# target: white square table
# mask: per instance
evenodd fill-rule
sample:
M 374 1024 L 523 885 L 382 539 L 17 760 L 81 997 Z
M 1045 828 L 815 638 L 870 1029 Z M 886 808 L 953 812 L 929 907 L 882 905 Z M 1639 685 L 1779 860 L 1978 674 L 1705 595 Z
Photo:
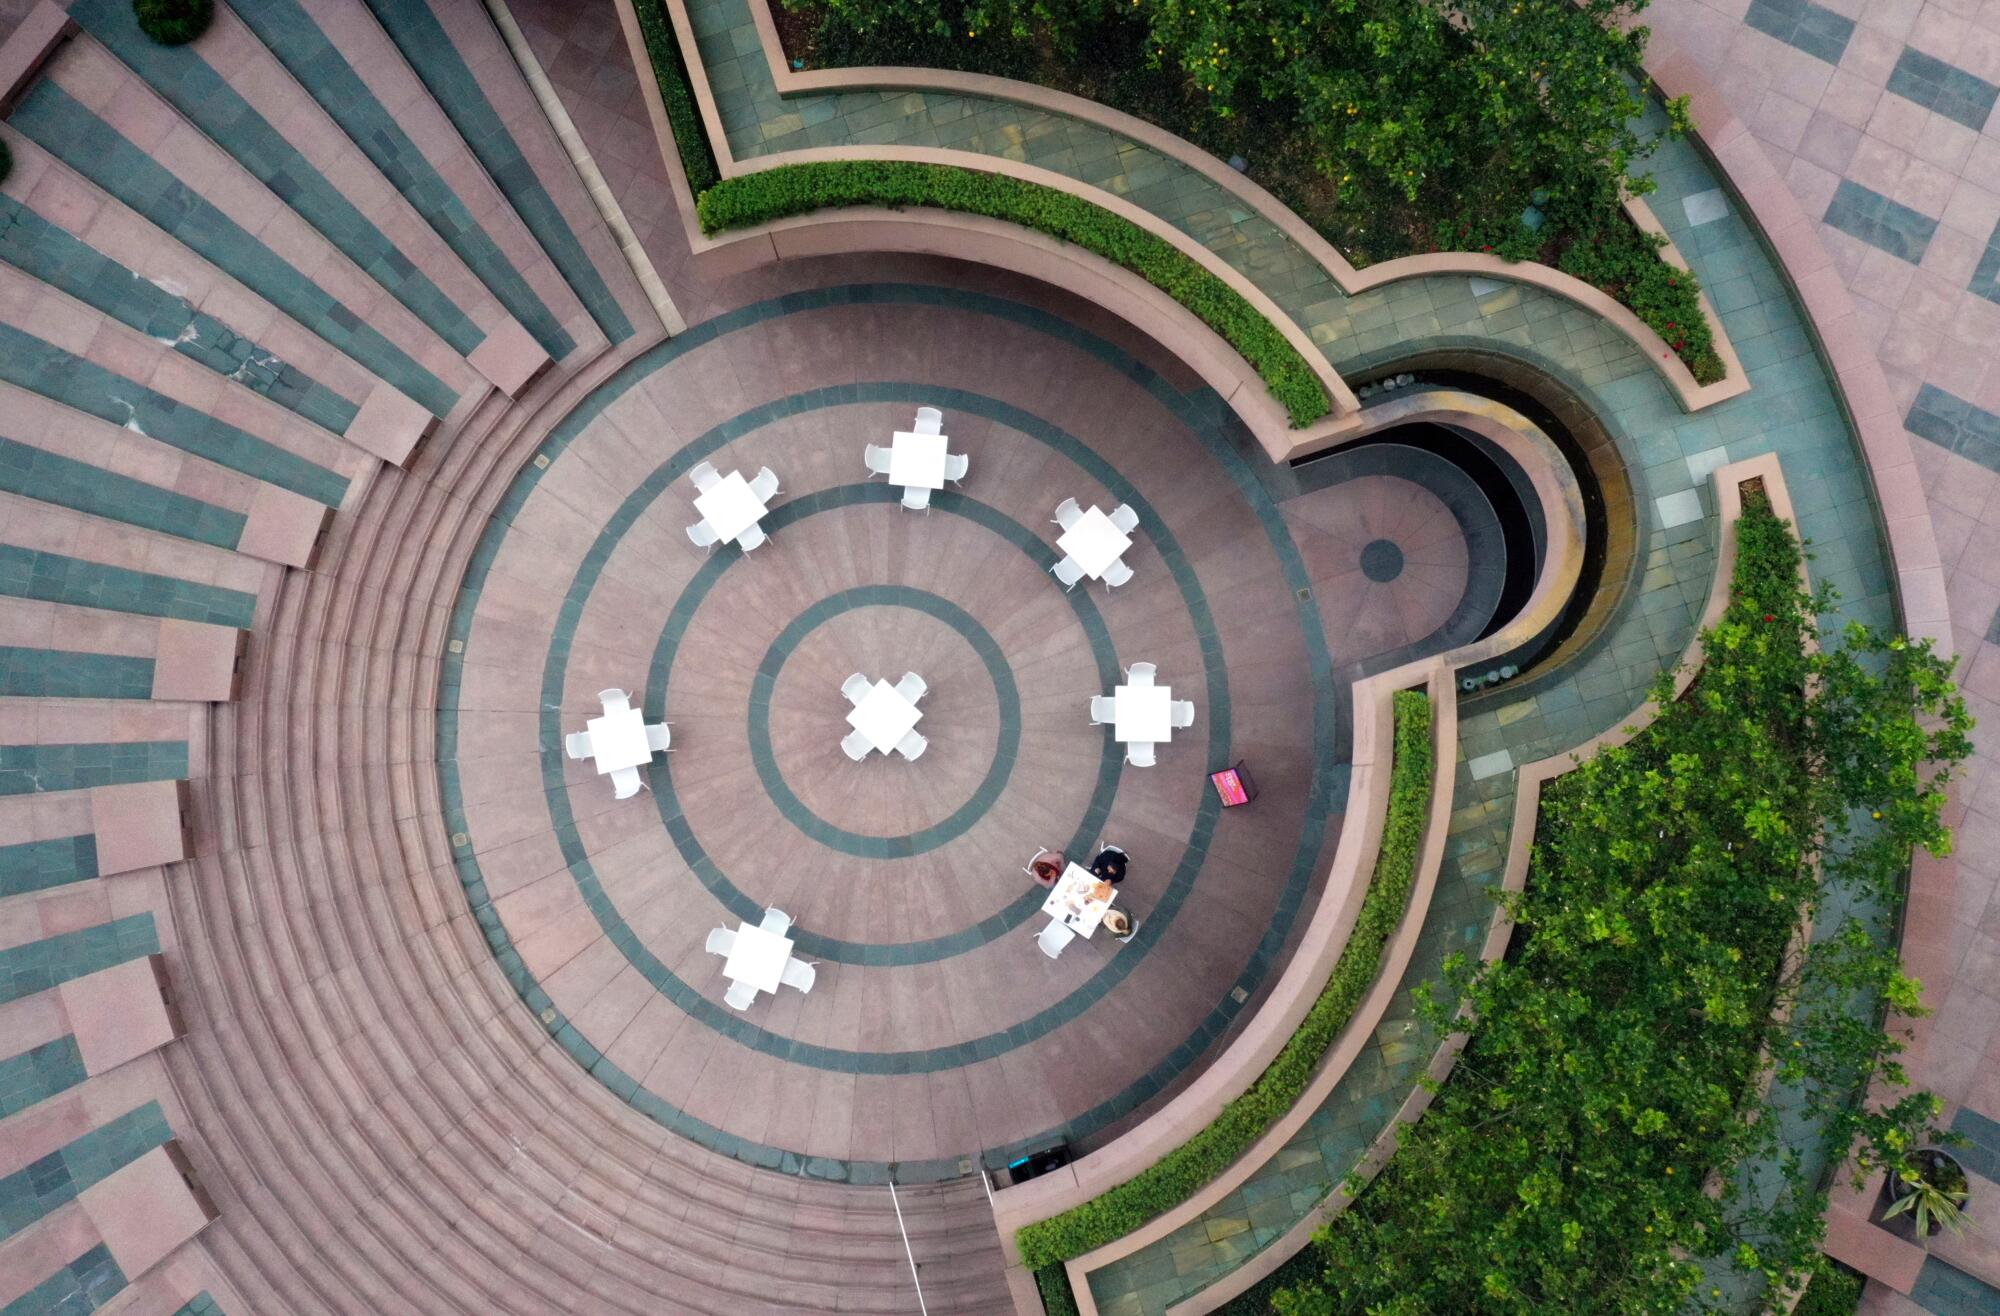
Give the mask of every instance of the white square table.
M 1060 535 L 1056 544 L 1093 579 L 1101 579 L 1105 570 L 1131 546 L 1131 539 L 1116 527 L 1102 510 L 1092 505 L 1075 524 Z
M 1114 739 L 1119 742 L 1167 743 L 1171 737 L 1171 687 L 1156 685 L 1120 685 L 1114 689 Z
M 623 768 L 642 766 L 650 762 L 652 752 L 647 740 L 643 715 L 641 709 L 629 707 L 620 711 L 608 712 L 587 722 L 596 772 L 607 774 Z
M 890 753 L 922 716 L 921 710 L 885 680 L 878 680 L 847 716 L 847 721 L 866 738 L 874 748 L 885 754 Z
M 704 521 L 714 530 L 722 541 L 731 542 L 765 515 L 767 508 L 751 489 L 739 471 L 733 471 L 694 499 L 694 505 Z
M 948 439 L 942 434 L 933 435 L 908 432 L 894 432 L 888 477 L 890 483 L 902 487 L 942 490 L 945 483 L 944 473 Z
M 790 938 L 769 932 L 761 927 L 745 923 L 737 932 L 724 966 L 724 975 L 733 980 L 743 982 L 763 992 L 776 993 L 781 985 L 783 971 L 790 958 L 794 943 Z
M 1042 912 L 1057 920 L 1064 921 L 1079 935 L 1088 939 L 1097 928 L 1116 897 L 1116 889 L 1072 861 L 1055 884 L 1042 907 Z M 1107 894 L 1097 895 L 1100 888 Z

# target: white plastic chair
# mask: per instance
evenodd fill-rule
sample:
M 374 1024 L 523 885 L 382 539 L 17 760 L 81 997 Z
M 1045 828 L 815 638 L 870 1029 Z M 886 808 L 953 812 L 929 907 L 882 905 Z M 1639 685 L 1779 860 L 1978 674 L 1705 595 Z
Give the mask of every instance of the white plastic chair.
M 870 473 L 886 475 L 890 469 L 892 453 L 889 448 L 870 443 L 865 446 L 864 458 L 866 466 Z
M 942 432 L 942 413 L 940 409 L 926 406 L 917 408 L 914 433 L 934 435 Z
M 928 741 L 922 734 L 912 729 L 895 745 L 895 750 L 911 762 L 917 760 L 927 749 Z
M 1127 684 L 1131 686 L 1150 686 L 1154 684 L 1157 671 L 1156 664 L 1149 662 L 1134 662 L 1126 671 Z
M 725 994 L 725 1001 L 731 1006 L 739 1011 L 746 1010 L 755 1000 L 757 993 L 756 988 L 747 982 L 733 981 Z
M 628 767 L 615 770 L 610 774 L 614 787 L 614 798 L 620 800 L 630 798 L 638 793 L 643 784 L 637 767 Z
M 856 762 L 863 761 L 868 755 L 872 746 L 858 729 L 847 734 L 840 743 L 842 749 L 850 759 Z
M 803 993 L 810 993 L 816 979 L 816 971 L 813 964 L 793 957 L 786 964 L 781 974 L 781 982 L 785 985 L 793 987 Z
M 764 911 L 759 925 L 762 930 L 781 937 L 786 935 L 793 923 L 791 917 L 783 911 L 771 906 Z
M 566 734 L 565 739 L 565 748 L 567 756 L 573 760 L 583 760 L 592 757 L 592 746 L 590 734 L 587 730 Z
M 1102 578 L 1108 589 L 1119 587 L 1130 582 L 1134 575 L 1134 570 L 1121 559 L 1117 559 L 1108 565 L 1103 572 Z
M 1176 729 L 1184 729 L 1192 726 L 1196 713 L 1194 702 L 1189 700 L 1173 700 L 1170 706 L 1170 725 Z
M 870 690 L 873 684 L 866 675 L 856 672 L 846 679 L 841 686 L 841 693 L 850 704 L 858 705 Z
M 670 724 L 662 723 L 645 725 L 645 732 L 649 750 L 656 752 L 669 751 L 671 742 Z
M 614 688 L 600 691 L 599 698 L 606 714 L 628 711 L 630 707 L 628 691 Z
M 897 693 L 913 705 L 922 699 L 928 688 L 923 678 L 914 672 L 906 672 L 895 687 Z
M 754 524 L 744 530 L 738 537 L 736 542 L 743 551 L 747 553 L 764 544 L 767 540 L 768 536 L 761 526 Z
M 1083 517 L 1083 511 L 1075 497 L 1065 499 L 1056 509 L 1055 523 L 1066 531 L 1074 526 Z
M 1089 704 L 1090 716 L 1093 725 L 1112 725 L 1115 720 L 1115 698 L 1111 696 L 1091 696 Z
M 695 546 L 710 550 L 718 541 L 719 536 L 716 530 L 704 520 L 687 527 L 688 538 Z
M 952 483 L 959 483 L 965 478 L 969 470 L 969 454 L 947 454 L 945 459 L 943 473 L 945 480 Z
M 709 953 L 726 957 L 732 952 L 736 935 L 734 930 L 724 927 L 712 928 L 708 935 L 704 949 Z
M 1051 567 L 1051 572 L 1069 589 L 1073 589 L 1085 576 L 1082 566 L 1069 556 L 1065 556 Z
M 1127 747 L 1127 762 L 1135 766 L 1150 767 L 1155 765 L 1155 745 L 1151 742 L 1130 742 Z
M 906 509 L 928 511 L 932 490 L 926 487 L 905 486 L 900 504 Z
M 1128 535 L 1136 528 L 1139 522 L 1138 513 L 1128 504 L 1122 503 L 1111 512 L 1108 518 L 1120 532 Z
M 716 468 L 711 462 L 704 460 L 692 467 L 689 472 L 689 477 L 699 491 L 706 492 L 720 482 L 722 478 Z
M 754 478 L 748 482 L 751 492 L 761 502 L 767 502 L 779 491 L 779 478 L 769 467 L 762 467 Z
M 1036 943 L 1045 955 L 1052 959 L 1058 958 L 1062 952 L 1076 937 L 1076 932 L 1063 920 L 1053 920 L 1036 935 Z

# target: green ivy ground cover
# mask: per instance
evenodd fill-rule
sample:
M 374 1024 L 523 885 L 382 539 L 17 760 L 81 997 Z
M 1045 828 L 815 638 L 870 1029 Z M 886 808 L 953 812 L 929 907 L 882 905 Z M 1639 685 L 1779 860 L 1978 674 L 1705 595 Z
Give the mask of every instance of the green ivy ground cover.
M 1382 954 L 1405 912 L 1428 817 L 1433 778 L 1432 707 L 1422 691 L 1400 691 L 1394 695 L 1395 739 L 1387 817 L 1378 858 L 1357 921 L 1327 981 L 1292 1038 L 1250 1088 L 1225 1106 L 1208 1126 L 1135 1177 L 1055 1217 L 1021 1228 L 1015 1237 L 1025 1265 L 1037 1271 L 1092 1250 L 1126 1234 L 1183 1201 L 1226 1169 L 1298 1101 L 1329 1050 L 1378 976 Z
M 781 166 L 723 180 L 699 196 L 698 214 L 705 233 L 741 228 L 826 208 L 853 206 L 931 207 L 1004 220 L 1068 241 L 1138 275 L 1176 300 L 1224 338 L 1254 368 L 1298 428 L 1326 416 L 1331 406 L 1318 376 L 1280 330 L 1229 285 L 1168 242 L 1094 204 L 1066 192 L 1011 177 L 939 164 L 875 161 L 826 161 Z

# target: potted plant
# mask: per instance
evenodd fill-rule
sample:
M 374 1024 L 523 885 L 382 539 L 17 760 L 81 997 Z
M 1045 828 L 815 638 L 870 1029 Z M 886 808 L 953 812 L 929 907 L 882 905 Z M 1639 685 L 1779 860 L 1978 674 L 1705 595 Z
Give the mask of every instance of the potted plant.
M 1922 1243 L 1940 1227 L 1957 1234 L 1963 1230 L 1963 1215 L 1969 1196 L 1969 1185 L 1964 1169 L 1951 1154 L 1938 1147 L 1924 1147 L 1913 1153 L 1904 1165 L 1893 1168 L 1883 1188 L 1889 1202 L 1881 1217 L 1885 1223 L 1906 1215 L 1913 1226 L 1916 1241 Z

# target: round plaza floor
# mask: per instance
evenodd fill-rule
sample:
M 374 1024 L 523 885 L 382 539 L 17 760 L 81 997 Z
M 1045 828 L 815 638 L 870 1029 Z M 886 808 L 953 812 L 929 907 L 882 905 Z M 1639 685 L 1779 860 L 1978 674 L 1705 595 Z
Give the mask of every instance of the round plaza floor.
M 485 530 L 454 617 L 438 758 L 460 876 L 500 966 L 555 1039 L 614 1092 L 669 1127 L 748 1160 L 837 1177 L 946 1175 L 1042 1141 L 1100 1136 L 1188 1076 L 1275 971 L 1330 857 L 1345 793 L 1342 672 L 1458 605 L 1464 558 L 1420 487 L 1378 474 L 1303 493 L 1248 450 L 1211 394 L 1174 387 L 1149 363 L 1040 305 L 936 286 L 874 284 L 802 292 L 725 315 L 636 361 L 584 402 L 522 471 Z M 1139 922 L 1131 941 L 1079 940 L 1052 962 L 1033 945 L 1042 894 L 1022 871 L 1040 846 L 1083 856 L 1108 839 L 1132 856 L 1118 900 Z M 561 751 L 612 687 L 672 726 L 672 749 L 646 769 L 651 791 L 615 802 L 609 781 Z M 809 995 L 786 988 L 735 1011 L 708 931 L 755 921 L 767 906 L 792 915 L 797 954 L 819 966 Z M 1139 511 L 1129 586 L 1064 588 L 1052 575 L 1055 506 L 1065 498 Z M 864 467 L 862 448 L 908 426 L 917 405 L 941 407 L 951 450 L 970 456 L 969 477 L 914 513 Z M 1148 768 L 1131 767 L 1086 706 L 1142 659 L 1198 714 Z M 691 466 L 699 461 L 781 479 L 758 551 L 694 548 Z M 922 759 L 843 755 L 848 675 L 893 681 L 909 670 L 924 677 Z M 1206 773 L 1242 759 L 1263 790 L 1250 808 L 1220 810 Z M 1322 614 L 1321 589 L 1383 611 L 1391 625 Z M 1370 502 L 1407 509 L 1347 529 L 1338 511 Z M 1412 568 L 1382 578 L 1391 551 Z

